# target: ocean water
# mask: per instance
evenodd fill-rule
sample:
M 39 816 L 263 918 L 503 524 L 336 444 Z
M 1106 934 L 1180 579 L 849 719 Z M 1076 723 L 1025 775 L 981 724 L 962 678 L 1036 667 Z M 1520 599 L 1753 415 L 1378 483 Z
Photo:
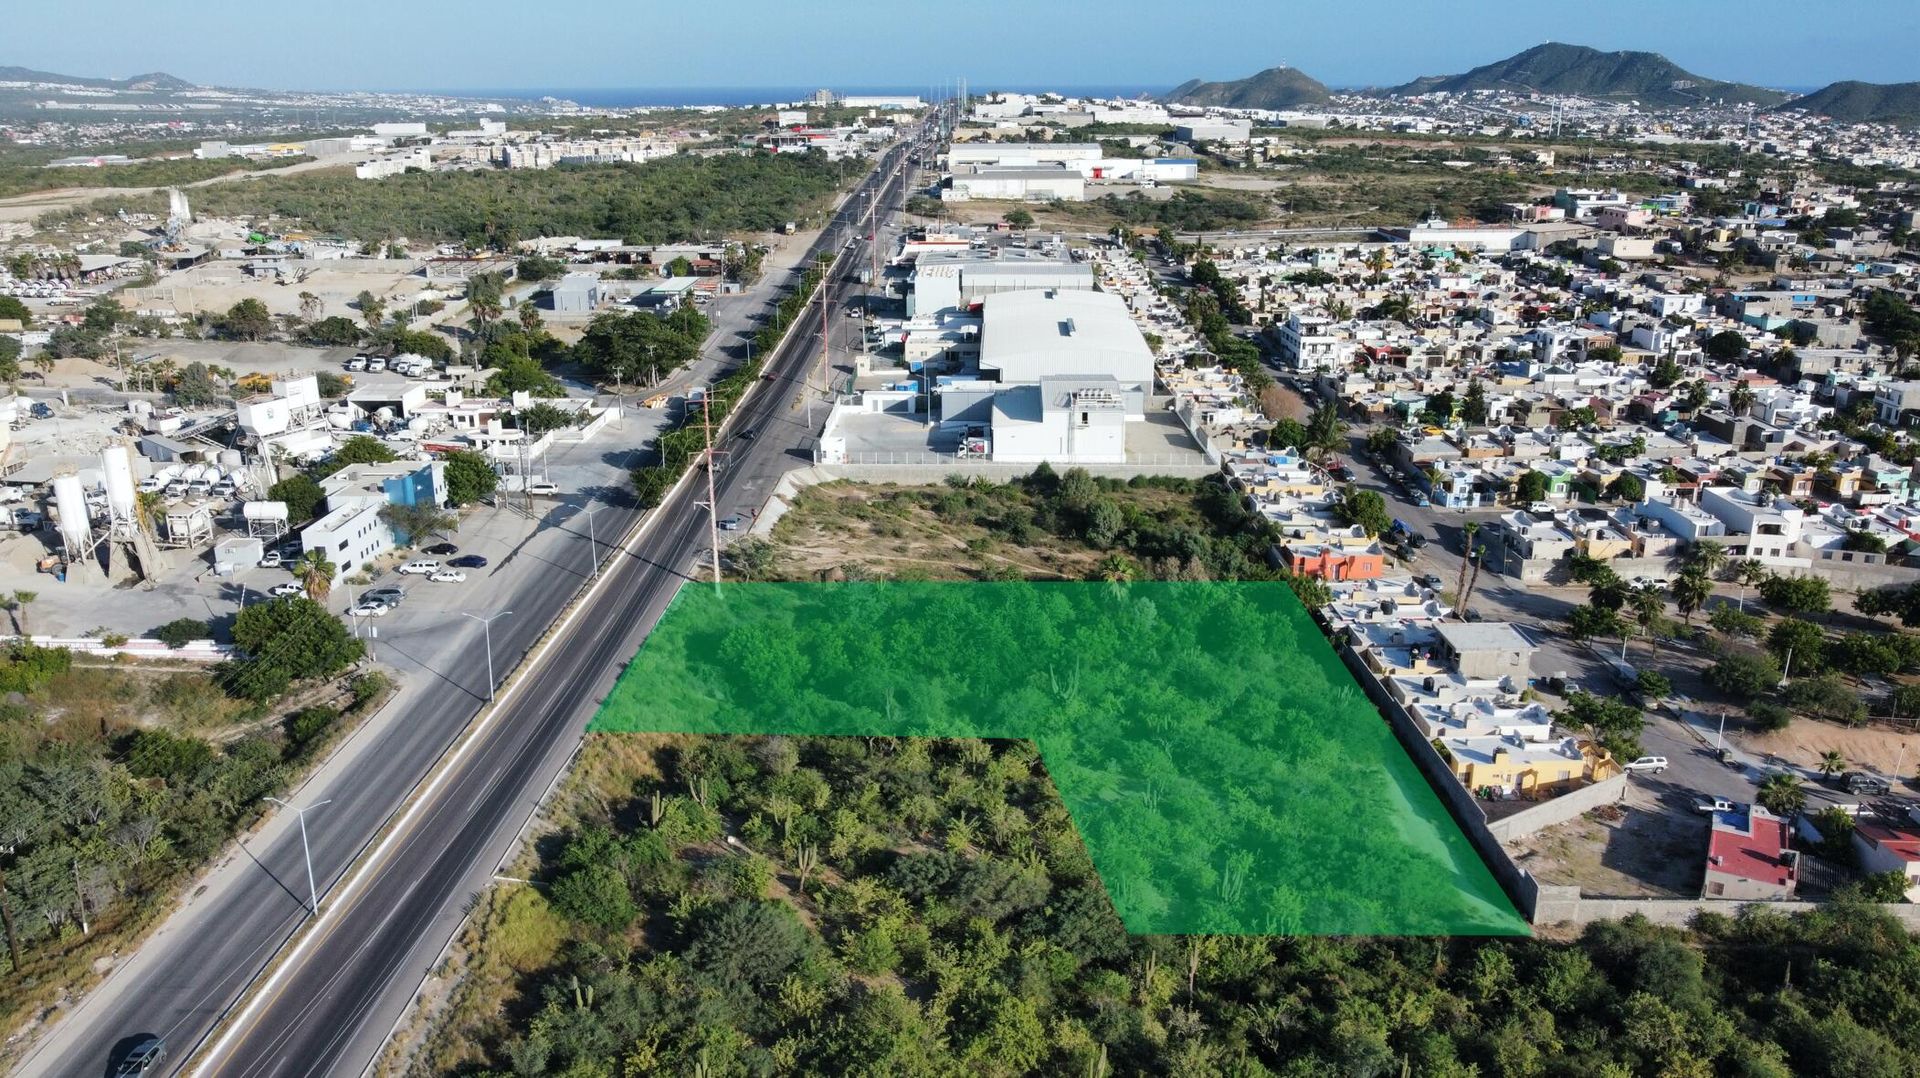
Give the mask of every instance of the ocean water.
M 512 88 L 483 88 L 433 91 L 437 93 L 492 99 L 536 100 L 547 97 L 568 100 L 584 106 L 597 108 L 660 107 L 686 107 L 706 105 L 744 106 L 805 101 L 820 87 L 816 86 L 759 87 Z M 1057 93 L 1069 96 L 1130 97 L 1158 94 L 1172 87 L 1135 85 L 1096 86 L 973 86 L 974 94 L 998 91 L 1027 93 Z M 912 94 L 931 101 L 951 92 L 950 86 L 832 87 L 837 94 L 859 96 L 890 94 Z

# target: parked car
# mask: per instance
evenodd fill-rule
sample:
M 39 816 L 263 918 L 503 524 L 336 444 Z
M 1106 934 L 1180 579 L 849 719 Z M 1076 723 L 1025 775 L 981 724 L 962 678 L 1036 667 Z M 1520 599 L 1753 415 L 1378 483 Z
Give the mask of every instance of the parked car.
M 441 569 L 429 575 L 428 579 L 433 582 L 461 583 L 467 579 L 465 571 L 453 569 Z
M 525 491 L 528 495 L 539 496 L 553 496 L 558 494 L 559 488 L 557 484 L 546 480 L 536 480 L 526 484 Z
M 276 549 L 266 551 L 258 562 L 259 566 L 265 568 L 278 568 L 282 566 L 283 560 L 280 552 Z
M 1642 756 L 1624 765 L 1625 770 L 1631 772 L 1643 772 L 1660 773 L 1667 769 L 1668 761 L 1664 756 Z
M 346 361 L 345 369 L 350 372 L 361 372 L 367 370 L 368 362 L 365 357 L 357 356 Z
M 1436 574 L 1428 573 L 1415 578 L 1415 583 L 1430 590 L 1439 591 L 1445 586 L 1442 578 Z
M 391 606 L 397 606 L 405 597 L 406 593 L 403 588 L 396 586 L 386 586 L 368 590 L 361 597 L 362 601 L 372 601 Z
M 737 531 L 741 529 L 745 522 L 743 517 L 738 514 L 733 514 L 718 521 L 719 529 L 725 531 Z
M 1527 507 L 1527 511 L 1534 516 L 1551 516 L 1556 512 L 1555 508 L 1551 503 L 1543 501 L 1531 502 Z
M 1413 503 L 1416 507 L 1427 508 L 1431 506 L 1431 500 L 1424 494 L 1415 494 L 1413 498 Z
M 114 1078 L 139 1078 L 146 1075 L 159 1073 L 163 1069 L 161 1065 L 165 1058 L 164 1040 L 157 1036 L 149 1035 L 136 1042 L 127 1052 L 113 1072 Z
M 488 563 L 487 559 L 483 556 L 475 554 L 470 554 L 452 558 L 447 562 L 447 566 L 465 569 L 475 569 L 484 568 Z
M 382 617 L 390 608 L 382 602 L 364 601 L 349 609 L 348 614 L 357 617 Z
M 1841 780 L 1843 785 L 1848 792 L 1857 795 L 1884 795 L 1891 791 L 1891 783 L 1887 778 L 1870 772 L 1851 771 L 1844 774 Z
M 273 597 L 287 597 L 305 595 L 305 589 L 301 584 L 294 582 L 284 582 L 268 589 L 268 594 Z
M 427 575 L 439 571 L 442 565 L 436 560 L 428 559 L 412 560 L 399 567 L 397 571 L 402 574 L 411 575 Z
M 387 359 L 380 357 L 370 357 L 367 361 L 366 366 L 366 370 L 370 372 L 381 372 L 387 370 Z
M 458 548 L 454 543 L 442 542 L 422 548 L 424 553 L 440 557 L 450 556 L 457 553 Z

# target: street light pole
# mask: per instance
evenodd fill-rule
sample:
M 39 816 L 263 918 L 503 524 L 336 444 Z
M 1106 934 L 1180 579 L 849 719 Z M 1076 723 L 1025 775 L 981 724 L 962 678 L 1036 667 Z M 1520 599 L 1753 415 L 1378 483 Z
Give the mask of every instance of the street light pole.
M 594 515 L 608 506 L 601 506 L 590 509 L 583 506 L 575 512 L 586 516 L 589 528 L 590 552 L 590 577 L 598 575 L 597 537 L 595 532 Z
M 317 917 L 319 912 L 317 897 L 317 889 L 312 866 L 309 841 L 304 821 L 304 812 L 327 805 L 332 799 L 324 800 L 308 806 L 304 809 L 294 808 L 290 803 L 274 797 L 267 797 L 263 799 L 295 812 L 299 825 L 302 840 L 304 860 L 309 883 L 311 914 Z
M 490 639 L 490 621 L 513 614 L 510 610 L 496 613 L 485 617 L 462 611 L 460 615 L 482 623 L 487 658 L 488 702 L 494 701 L 495 696 L 495 681 Z

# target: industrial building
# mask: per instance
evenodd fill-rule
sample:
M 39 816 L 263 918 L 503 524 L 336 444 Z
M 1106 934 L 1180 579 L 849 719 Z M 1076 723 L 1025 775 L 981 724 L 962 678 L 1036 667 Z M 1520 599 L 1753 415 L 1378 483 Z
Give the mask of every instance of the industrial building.
M 992 165 L 972 166 L 955 172 L 941 191 L 943 201 L 1000 200 L 1027 201 L 1084 201 L 1086 179 L 1078 170 L 1064 164 L 1034 166 Z
M 1053 289 L 1089 291 L 1093 288 L 1092 266 L 1072 261 L 1064 251 L 1055 253 L 1022 248 L 975 249 L 965 248 L 926 251 L 915 258 L 906 305 L 909 318 L 950 310 L 964 310 L 978 305 L 985 297 L 1005 292 Z
M 1064 166 L 1077 169 L 1080 164 L 1100 160 L 1105 153 L 1097 143 L 995 142 L 991 143 L 955 143 L 946 153 L 948 167 L 955 170 L 972 167 L 1007 167 L 1034 168 Z
M 387 505 L 445 505 L 444 463 L 436 462 L 405 461 L 386 464 L 353 464 L 323 479 L 325 513 L 306 527 L 300 536 L 304 550 L 322 550 L 335 568 L 335 584 L 405 540 L 382 515 Z
M 1252 125 L 1251 120 L 1217 119 L 1193 119 L 1175 126 L 1175 135 L 1178 140 L 1190 143 L 1197 141 L 1247 142 L 1251 139 Z
M 600 279 L 596 274 L 568 273 L 552 289 L 552 308 L 555 313 L 569 313 L 580 314 L 591 313 L 599 306 L 601 285 Z
M 982 335 L 976 369 L 936 381 L 941 426 L 991 427 L 991 459 L 1006 462 L 1124 463 L 1126 423 L 1143 419 L 1154 376 L 1152 354 L 1121 298 L 1110 294 L 1077 289 L 1040 289 L 987 294 L 982 300 Z

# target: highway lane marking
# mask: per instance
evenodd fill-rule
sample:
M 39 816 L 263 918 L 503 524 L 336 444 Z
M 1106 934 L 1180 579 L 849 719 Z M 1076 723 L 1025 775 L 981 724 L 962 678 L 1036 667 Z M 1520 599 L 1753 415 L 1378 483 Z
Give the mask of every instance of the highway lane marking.
M 398 838 L 412 833 L 425 806 L 433 802 L 444 785 L 523 687 L 537 677 L 529 676 L 512 682 L 466 733 L 461 742 L 422 788 L 354 875 L 328 893 L 331 903 L 242 1007 L 196 1069 L 196 1074 L 212 1074 L 239 1035 L 256 1021 L 264 1007 L 276 997 L 286 979 L 310 950 L 336 926 L 342 910 L 351 909 L 369 876 L 391 856 Z M 529 668 L 544 668 L 554 645 L 569 632 L 578 615 L 596 604 L 599 592 L 619 573 L 602 574 L 564 617 L 559 626 L 545 636 Z M 619 545 L 620 553 L 632 556 L 634 543 L 652 532 L 654 522 L 670 514 L 655 512 L 640 520 Z M 684 486 L 698 471 L 689 468 L 662 502 L 662 508 L 682 495 Z M 727 422 L 746 410 L 746 402 L 758 399 L 756 383 L 747 387 L 742 404 L 727 416 Z M 845 252 L 834 253 L 825 268 L 830 274 Z M 777 347 L 781 350 L 792 348 L 790 336 Z M 815 244 L 820 247 L 832 225 Z

